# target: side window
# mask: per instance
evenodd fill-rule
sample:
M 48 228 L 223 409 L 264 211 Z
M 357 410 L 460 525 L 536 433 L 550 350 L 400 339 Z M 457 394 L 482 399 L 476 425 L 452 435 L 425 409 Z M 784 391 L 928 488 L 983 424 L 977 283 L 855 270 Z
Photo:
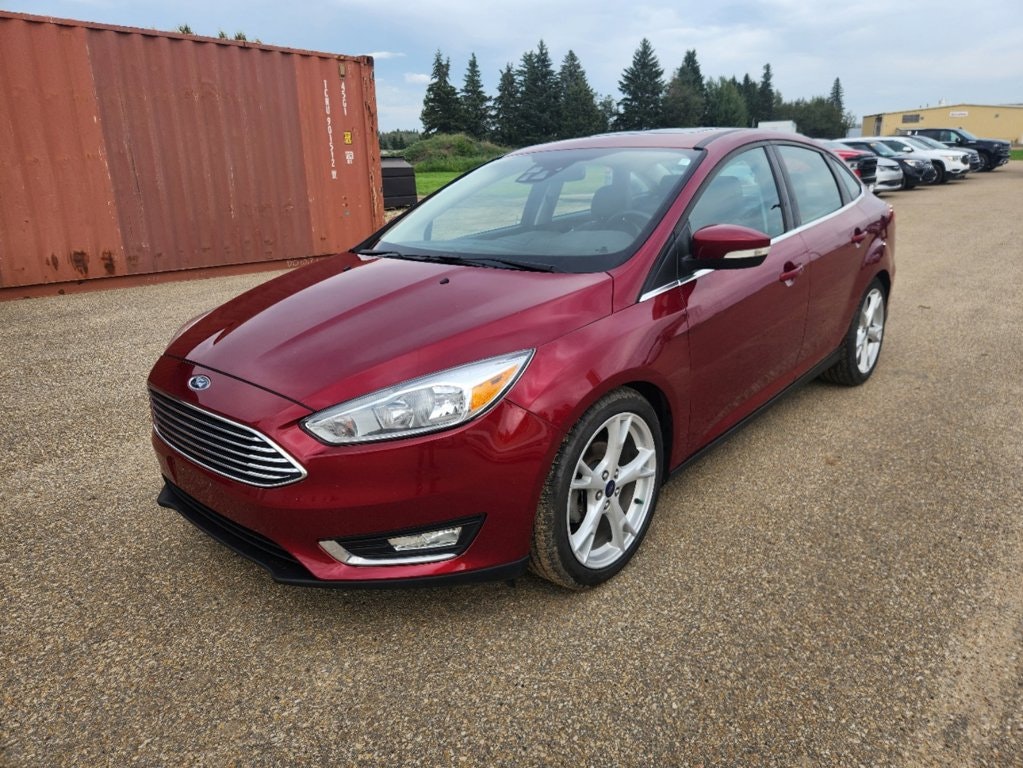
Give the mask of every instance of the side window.
M 844 163 L 841 163 L 828 158 L 828 162 L 831 166 L 833 172 L 839 180 L 846 193 L 846 200 L 855 200 L 861 193 L 861 186 L 860 182 Z
M 791 184 L 791 189 L 800 217 L 800 224 L 806 224 L 829 214 L 842 207 L 842 198 L 836 181 L 823 155 L 813 150 L 789 145 L 780 145 L 777 150 L 786 168 Z
M 784 230 L 779 193 L 765 150 L 760 147 L 739 154 L 727 161 L 721 169 L 702 190 L 700 197 L 689 216 L 690 231 L 694 232 L 703 227 L 715 224 L 733 224 L 748 227 L 765 233 L 771 237 L 779 236 Z

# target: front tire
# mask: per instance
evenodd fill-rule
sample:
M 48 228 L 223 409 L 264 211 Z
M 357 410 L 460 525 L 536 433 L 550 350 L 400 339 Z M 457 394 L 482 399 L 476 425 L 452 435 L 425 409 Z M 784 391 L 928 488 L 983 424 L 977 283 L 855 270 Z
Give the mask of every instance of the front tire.
M 944 166 L 941 162 L 934 160 L 932 164 L 937 173 L 937 177 L 933 183 L 936 184 L 945 184 L 949 178 Z
M 539 576 L 569 589 L 581 589 L 603 583 L 623 568 L 637 550 L 651 522 L 662 480 L 663 442 L 658 416 L 647 400 L 629 387 L 607 393 L 585 413 L 564 441 L 549 473 L 536 515 L 529 568 Z
M 840 359 L 820 376 L 825 380 L 848 386 L 857 386 L 869 379 L 877 365 L 881 350 L 887 314 L 887 306 L 885 290 L 880 281 L 875 278 L 868 287 L 851 322 L 845 337 L 839 349 Z

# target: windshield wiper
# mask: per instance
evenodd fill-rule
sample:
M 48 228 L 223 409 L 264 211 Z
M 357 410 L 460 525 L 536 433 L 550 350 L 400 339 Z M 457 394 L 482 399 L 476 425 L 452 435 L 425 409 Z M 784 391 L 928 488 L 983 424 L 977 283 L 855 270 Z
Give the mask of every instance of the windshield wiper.
M 524 261 L 518 261 L 496 257 L 463 257 L 447 254 L 418 254 L 406 253 L 390 250 L 384 250 L 362 249 L 354 252 L 358 255 L 372 257 L 393 258 L 406 260 L 458 265 L 502 268 L 528 271 L 551 272 L 559 272 L 557 268 L 548 264 Z
M 557 268 L 550 264 L 525 261 L 519 261 L 494 257 L 473 257 L 463 259 L 464 263 L 472 265 L 485 266 L 494 266 L 499 268 L 503 268 L 526 271 L 550 272 L 551 273 L 560 271 Z
M 407 255 L 397 251 L 389 250 L 359 249 L 361 250 L 353 250 L 352 252 L 360 256 L 390 258 L 407 258 Z

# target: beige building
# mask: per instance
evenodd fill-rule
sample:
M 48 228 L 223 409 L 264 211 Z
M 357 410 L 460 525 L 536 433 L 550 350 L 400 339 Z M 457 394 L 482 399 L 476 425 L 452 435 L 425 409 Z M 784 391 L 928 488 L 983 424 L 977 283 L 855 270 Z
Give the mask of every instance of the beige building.
M 896 134 L 900 129 L 925 128 L 962 128 L 979 137 L 1009 140 L 1015 145 L 1023 145 L 1023 104 L 996 105 L 955 104 L 864 116 L 862 127 L 863 136 Z

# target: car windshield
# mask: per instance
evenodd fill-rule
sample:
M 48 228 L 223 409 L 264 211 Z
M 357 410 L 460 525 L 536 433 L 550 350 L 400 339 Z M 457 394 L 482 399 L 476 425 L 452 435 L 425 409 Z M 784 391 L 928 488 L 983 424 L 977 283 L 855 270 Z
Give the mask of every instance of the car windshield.
M 882 142 L 877 141 L 865 142 L 865 143 L 871 150 L 880 156 L 885 157 L 895 157 L 898 153 L 894 151 Z
M 968 140 L 978 140 L 977 137 L 968 131 L 963 129 L 958 129 L 962 137 Z
M 910 137 L 906 137 L 906 141 L 914 141 L 927 148 L 934 149 L 948 150 L 948 146 L 930 137 L 922 136 L 914 136 Z
M 920 137 L 914 136 L 907 137 L 900 137 L 897 139 L 886 140 L 886 143 L 893 147 L 898 146 L 899 143 L 907 145 L 920 149 L 929 150 L 934 148 Z M 938 144 L 940 149 L 948 149 L 943 145 Z
M 883 144 L 897 152 L 913 152 L 919 149 L 927 149 L 924 145 L 904 139 L 882 139 L 879 143 Z
M 636 251 L 673 201 L 701 153 L 685 149 L 605 148 L 601 149 L 558 149 L 510 155 L 488 164 L 456 180 L 401 218 L 361 252 L 388 257 L 447 261 L 481 266 L 573 272 L 600 272 L 623 263 Z

